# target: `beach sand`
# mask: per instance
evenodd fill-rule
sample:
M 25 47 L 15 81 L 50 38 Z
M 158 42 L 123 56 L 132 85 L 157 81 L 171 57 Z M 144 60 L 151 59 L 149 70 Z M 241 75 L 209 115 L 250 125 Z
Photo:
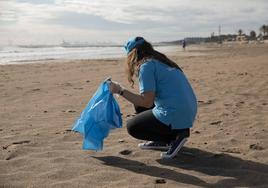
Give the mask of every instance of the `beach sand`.
M 101 81 L 110 76 L 130 89 L 125 77 L 124 59 L 65 61 L 18 65 L 0 65 L 0 187 L 264 187 L 268 187 L 268 52 L 268 44 L 228 45 L 208 45 L 189 47 L 186 52 L 177 51 L 167 54 L 183 68 L 197 95 L 199 107 L 197 117 L 189 139 L 180 153 L 173 160 L 161 160 L 160 151 L 142 150 L 136 146 L 142 141 L 135 139 L 128 135 L 125 126 L 127 121 L 134 113 L 133 106 L 121 97 L 118 98 L 122 113 L 123 121 L 123 128 L 112 131 L 104 144 L 104 151 L 98 152 L 81 150 L 83 137 L 79 134 L 71 131 L 72 125 L 96 90 Z M 137 83 L 132 90 L 138 92 Z

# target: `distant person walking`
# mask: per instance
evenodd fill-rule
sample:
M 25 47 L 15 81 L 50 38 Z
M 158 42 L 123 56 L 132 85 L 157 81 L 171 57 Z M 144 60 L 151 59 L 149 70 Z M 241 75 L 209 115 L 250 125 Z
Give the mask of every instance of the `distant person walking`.
M 183 40 L 182 42 L 182 46 L 184 51 L 186 50 L 186 40 Z

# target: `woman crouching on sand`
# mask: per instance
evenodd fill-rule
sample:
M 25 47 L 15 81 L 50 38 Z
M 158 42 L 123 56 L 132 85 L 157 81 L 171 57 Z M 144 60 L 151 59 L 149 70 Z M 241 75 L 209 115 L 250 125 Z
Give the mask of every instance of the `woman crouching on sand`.
M 143 38 L 141 37 L 130 38 L 125 47 L 127 54 L 128 76 L 128 81 L 133 85 L 134 83 L 133 78 L 134 74 L 138 76 L 139 80 L 139 86 L 140 94 L 136 94 L 126 89 L 116 82 L 111 82 L 110 87 L 110 92 L 119 94 L 129 101 L 134 104 L 137 115 L 127 122 L 127 129 L 129 134 L 137 139 L 146 140 L 147 142 L 137 145 L 142 149 L 165 149 L 168 151 L 161 153 L 161 158 L 173 158 L 178 152 L 187 140 L 190 135 L 190 129 L 193 125 L 197 110 L 197 103 L 195 95 L 191 86 L 183 72 L 177 64 L 172 61 L 163 54 L 153 49 L 152 45 Z

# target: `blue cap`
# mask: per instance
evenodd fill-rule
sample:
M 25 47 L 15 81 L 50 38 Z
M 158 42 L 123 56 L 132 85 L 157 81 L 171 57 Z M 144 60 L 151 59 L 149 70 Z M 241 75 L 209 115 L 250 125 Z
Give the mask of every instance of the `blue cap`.
M 145 41 L 144 38 L 140 37 L 133 37 L 135 38 L 130 38 L 126 44 L 124 45 L 126 46 L 124 46 L 127 53 L 128 54 L 136 47 L 141 44 Z

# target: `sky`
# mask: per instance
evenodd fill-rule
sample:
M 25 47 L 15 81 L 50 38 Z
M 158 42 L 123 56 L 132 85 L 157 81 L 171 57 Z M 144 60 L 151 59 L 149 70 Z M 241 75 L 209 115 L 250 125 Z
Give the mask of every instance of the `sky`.
M 261 25 L 268 24 L 267 9 L 268 11 L 268 0 L 160 0 L 66 0 L 0 0 L 0 45 L 5 45 L 9 43 L 16 44 L 59 44 L 64 40 L 68 42 L 109 43 L 123 44 L 129 37 L 138 36 L 142 36 L 151 42 L 169 41 L 178 40 L 188 37 L 205 37 L 210 36 L 212 32 L 218 33 L 218 28 L 221 24 L 221 34 L 236 33 L 240 29 L 247 33 L 254 29 L 258 34 Z

